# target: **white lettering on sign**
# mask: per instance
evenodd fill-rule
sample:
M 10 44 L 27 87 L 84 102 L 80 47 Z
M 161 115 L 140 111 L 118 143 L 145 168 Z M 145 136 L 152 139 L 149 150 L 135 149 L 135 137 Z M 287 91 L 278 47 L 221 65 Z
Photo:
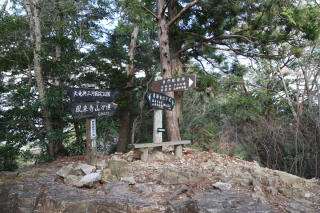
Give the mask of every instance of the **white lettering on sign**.
M 91 139 L 95 139 L 96 137 L 96 119 L 91 119 L 90 122 L 90 133 Z
M 76 106 L 76 110 L 74 110 L 78 113 L 81 112 L 81 106 Z
M 76 90 L 73 92 L 73 96 L 78 97 L 76 96 L 81 97 L 86 96 L 103 97 L 110 97 L 111 95 L 111 91 L 92 91 L 88 90 L 90 91 L 84 90 Z

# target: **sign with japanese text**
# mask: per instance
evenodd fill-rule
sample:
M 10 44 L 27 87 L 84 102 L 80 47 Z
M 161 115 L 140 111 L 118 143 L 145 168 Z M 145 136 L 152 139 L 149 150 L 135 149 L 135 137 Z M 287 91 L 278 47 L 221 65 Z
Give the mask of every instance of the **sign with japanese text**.
M 86 118 L 99 116 L 106 115 L 112 115 L 115 113 L 117 106 L 118 105 L 114 103 L 100 102 L 87 102 L 83 103 L 73 103 L 71 107 L 71 111 L 74 118 Z
M 196 86 L 196 76 L 194 75 L 190 75 L 192 76 L 189 76 L 173 78 L 166 79 L 155 81 L 152 83 L 152 87 L 153 91 L 160 92 L 182 91 L 192 88 L 195 88 Z
M 149 105 L 152 109 L 169 110 L 171 111 L 173 109 L 175 102 L 174 98 L 172 98 L 161 93 L 155 92 L 149 92 L 148 94 L 147 92 L 146 98 Z
M 169 110 L 171 111 L 173 109 L 174 105 L 174 98 L 172 98 L 164 94 L 157 92 L 148 92 L 146 97 L 149 105 L 152 109 L 156 109 Z
M 90 102 L 97 101 L 110 102 L 114 101 L 116 93 L 116 91 L 108 90 L 93 89 L 83 88 L 68 88 L 67 91 L 67 93 L 70 97 L 72 102 Z
M 91 127 L 90 133 L 91 139 L 95 139 L 97 137 L 96 132 L 96 119 L 91 119 L 90 122 L 90 129 Z

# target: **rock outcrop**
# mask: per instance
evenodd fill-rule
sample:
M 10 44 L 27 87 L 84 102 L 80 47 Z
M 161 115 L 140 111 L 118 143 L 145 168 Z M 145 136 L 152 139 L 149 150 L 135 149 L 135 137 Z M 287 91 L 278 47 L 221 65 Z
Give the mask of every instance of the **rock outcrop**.
M 180 161 L 170 154 L 161 157 L 153 158 L 151 162 L 144 162 L 136 160 L 132 152 L 124 155 L 105 156 L 97 167 L 86 165 L 83 160 L 75 160 L 71 158 L 64 158 L 52 163 L 41 165 L 36 168 L 26 168 L 17 172 L 0 172 L 0 213 L 70 213 L 95 212 L 99 213 L 106 212 L 129 212 L 133 213 L 144 212 L 191 213 L 224 212 L 282 212 L 300 212 L 313 213 L 320 212 L 320 187 L 319 180 L 315 179 L 308 180 L 283 172 L 261 167 L 256 163 L 247 162 L 240 159 L 211 152 L 200 152 L 189 149 L 184 149 L 184 156 Z M 131 163 L 124 159 L 130 159 Z
M 15 182 L 5 186 L 0 187 L 0 211 L 6 213 L 48 213 L 76 213 L 99 212 L 112 212 L 116 213 L 135 212 L 150 212 L 157 211 L 157 207 L 148 199 L 135 196 L 132 196 L 131 192 L 126 192 L 122 191 L 122 194 L 110 193 L 97 193 L 93 191 L 89 191 L 81 190 L 75 187 L 64 185 L 66 184 L 54 182 L 54 178 L 26 179 L 20 182 Z
M 185 169 L 181 169 L 165 168 L 158 178 L 159 182 L 163 183 L 164 184 L 184 184 L 189 183 L 200 182 L 208 178 L 205 175 L 199 171 L 195 170 Z

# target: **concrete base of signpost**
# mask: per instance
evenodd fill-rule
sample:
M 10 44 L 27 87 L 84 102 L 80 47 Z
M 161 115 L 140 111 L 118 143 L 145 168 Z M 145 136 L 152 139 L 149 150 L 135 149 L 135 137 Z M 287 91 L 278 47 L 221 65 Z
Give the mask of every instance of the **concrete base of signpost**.
M 149 143 L 133 144 L 132 147 L 138 149 L 141 153 L 141 160 L 145 162 L 148 160 L 148 148 L 153 148 L 165 146 L 174 146 L 175 148 L 175 156 L 179 159 L 181 159 L 183 155 L 182 150 L 182 145 L 190 144 L 192 142 L 189 140 L 185 140 L 183 141 L 173 141 L 158 143 Z
M 142 148 L 138 150 L 141 152 L 141 160 L 145 162 L 148 160 L 148 148 Z
M 182 157 L 182 153 L 183 155 L 182 150 L 182 145 L 176 145 L 175 148 L 175 156 L 179 159 L 183 158 Z

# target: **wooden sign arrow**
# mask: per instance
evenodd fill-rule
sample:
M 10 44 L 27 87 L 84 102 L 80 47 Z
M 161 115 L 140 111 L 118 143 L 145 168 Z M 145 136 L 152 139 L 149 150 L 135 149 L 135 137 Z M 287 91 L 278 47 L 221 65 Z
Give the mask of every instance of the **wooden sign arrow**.
M 71 111 L 74 118 L 85 118 L 101 116 L 106 115 L 112 115 L 115 113 L 117 106 L 118 105 L 114 103 L 98 102 L 87 102 L 83 103 L 73 103 L 71 107 Z
M 175 78 L 163 79 L 164 80 L 155 81 L 152 83 L 152 87 L 153 91 L 160 92 L 180 91 L 189 90 L 187 89 L 195 88 L 196 86 L 196 76 L 194 75 L 190 75 L 192 76 L 179 77 Z
M 116 92 L 117 91 L 107 90 L 94 89 L 82 88 L 68 88 L 67 91 L 67 93 L 70 97 L 72 102 L 92 102 L 96 101 L 107 102 L 113 102 L 115 98 Z

